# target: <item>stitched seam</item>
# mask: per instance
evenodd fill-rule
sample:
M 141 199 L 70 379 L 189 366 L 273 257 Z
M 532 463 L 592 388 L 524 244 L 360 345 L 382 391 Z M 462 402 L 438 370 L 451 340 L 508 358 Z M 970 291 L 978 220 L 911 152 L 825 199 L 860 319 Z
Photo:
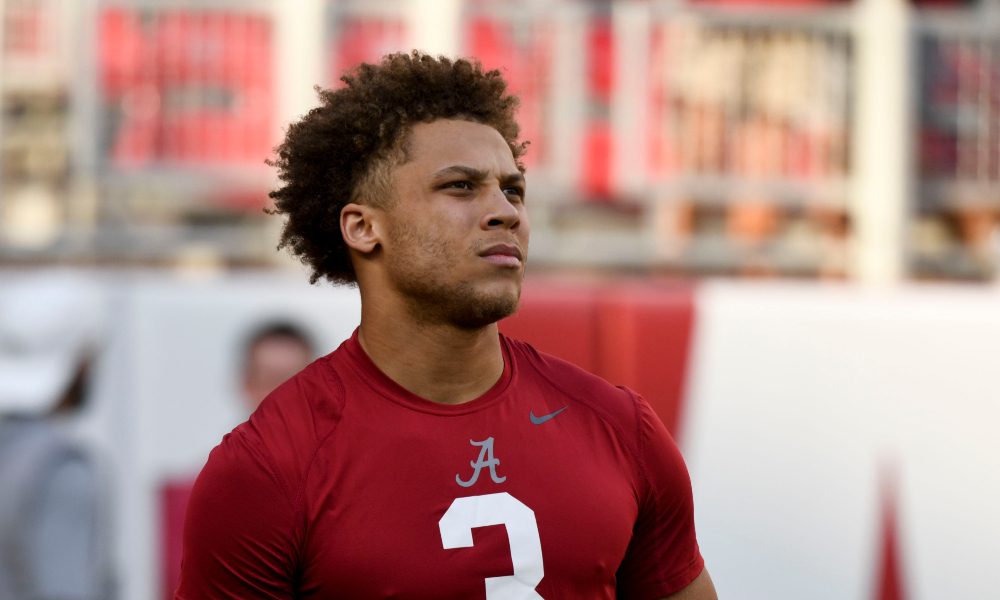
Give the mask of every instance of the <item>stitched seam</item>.
M 296 506 L 301 514 L 299 518 L 302 522 L 302 544 L 304 549 L 308 542 L 311 532 L 311 528 L 307 518 L 304 499 L 306 487 L 306 483 L 312 472 L 320 451 L 339 428 L 343 415 L 343 411 L 347 401 L 346 390 L 342 379 L 338 374 L 334 377 L 335 368 L 328 362 L 327 367 L 329 372 L 324 375 L 330 382 L 338 387 L 340 396 L 343 400 L 339 417 L 336 423 L 327 434 L 322 437 L 318 442 L 304 469 L 295 501 Z

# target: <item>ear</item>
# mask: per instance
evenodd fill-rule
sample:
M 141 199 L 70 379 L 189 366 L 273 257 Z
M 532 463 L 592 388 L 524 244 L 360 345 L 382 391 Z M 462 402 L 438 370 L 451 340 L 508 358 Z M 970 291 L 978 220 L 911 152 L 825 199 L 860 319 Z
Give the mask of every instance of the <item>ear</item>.
M 340 215 L 340 227 L 342 236 L 348 247 L 363 254 L 368 254 L 375 250 L 381 242 L 377 220 L 378 209 L 368 206 L 355 203 L 349 203 L 342 208 Z

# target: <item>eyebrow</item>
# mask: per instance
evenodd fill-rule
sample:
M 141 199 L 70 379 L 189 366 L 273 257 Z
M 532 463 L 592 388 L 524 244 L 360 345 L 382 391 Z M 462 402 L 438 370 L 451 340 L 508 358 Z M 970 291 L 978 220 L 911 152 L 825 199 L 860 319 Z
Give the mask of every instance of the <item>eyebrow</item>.
M 433 180 L 440 180 L 451 176 L 460 175 L 476 181 L 483 181 L 489 178 L 489 172 L 464 165 L 453 165 L 444 168 L 436 172 L 433 176 Z M 525 185 L 525 179 L 522 173 L 518 172 L 504 174 L 499 177 L 500 185 Z

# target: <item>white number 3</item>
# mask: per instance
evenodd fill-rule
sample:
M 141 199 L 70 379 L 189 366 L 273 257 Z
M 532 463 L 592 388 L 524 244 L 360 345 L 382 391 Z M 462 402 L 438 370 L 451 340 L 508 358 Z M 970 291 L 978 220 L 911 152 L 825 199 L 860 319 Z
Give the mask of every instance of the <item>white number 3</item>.
M 544 576 L 541 547 L 537 524 L 533 511 L 507 492 L 456 498 L 440 520 L 439 525 L 444 549 L 473 547 L 472 528 L 504 524 L 507 530 L 513 566 L 513 575 L 485 578 L 486 600 L 531 600 L 543 598 L 534 590 Z

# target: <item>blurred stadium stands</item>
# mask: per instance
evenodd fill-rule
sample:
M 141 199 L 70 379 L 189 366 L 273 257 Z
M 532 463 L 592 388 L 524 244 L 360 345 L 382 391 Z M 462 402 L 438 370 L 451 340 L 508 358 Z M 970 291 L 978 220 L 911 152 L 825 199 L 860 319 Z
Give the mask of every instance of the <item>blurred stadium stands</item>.
M 1000 197 L 1000 43 L 995 26 L 995 3 L 968 6 L 939 3 L 881 10 L 885 0 L 852 3 L 811 1 L 599 2 L 540 0 L 454 2 L 313 0 L 294 2 L 213 0 L 208 2 L 4 0 L 3 7 L 0 263 L 66 262 L 164 267 L 191 262 L 227 267 L 287 265 L 272 251 L 276 223 L 261 214 L 275 175 L 265 164 L 287 123 L 310 106 L 313 85 L 334 86 L 343 68 L 416 45 L 477 57 L 488 67 L 501 68 L 522 100 L 520 118 L 532 146 L 527 156 L 536 229 L 534 268 L 578 267 L 664 274 L 888 280 L 917 279 L 990 280 L 997 264 L 996 220 Z M 891 162 L 881 150 L 901 149 Z

